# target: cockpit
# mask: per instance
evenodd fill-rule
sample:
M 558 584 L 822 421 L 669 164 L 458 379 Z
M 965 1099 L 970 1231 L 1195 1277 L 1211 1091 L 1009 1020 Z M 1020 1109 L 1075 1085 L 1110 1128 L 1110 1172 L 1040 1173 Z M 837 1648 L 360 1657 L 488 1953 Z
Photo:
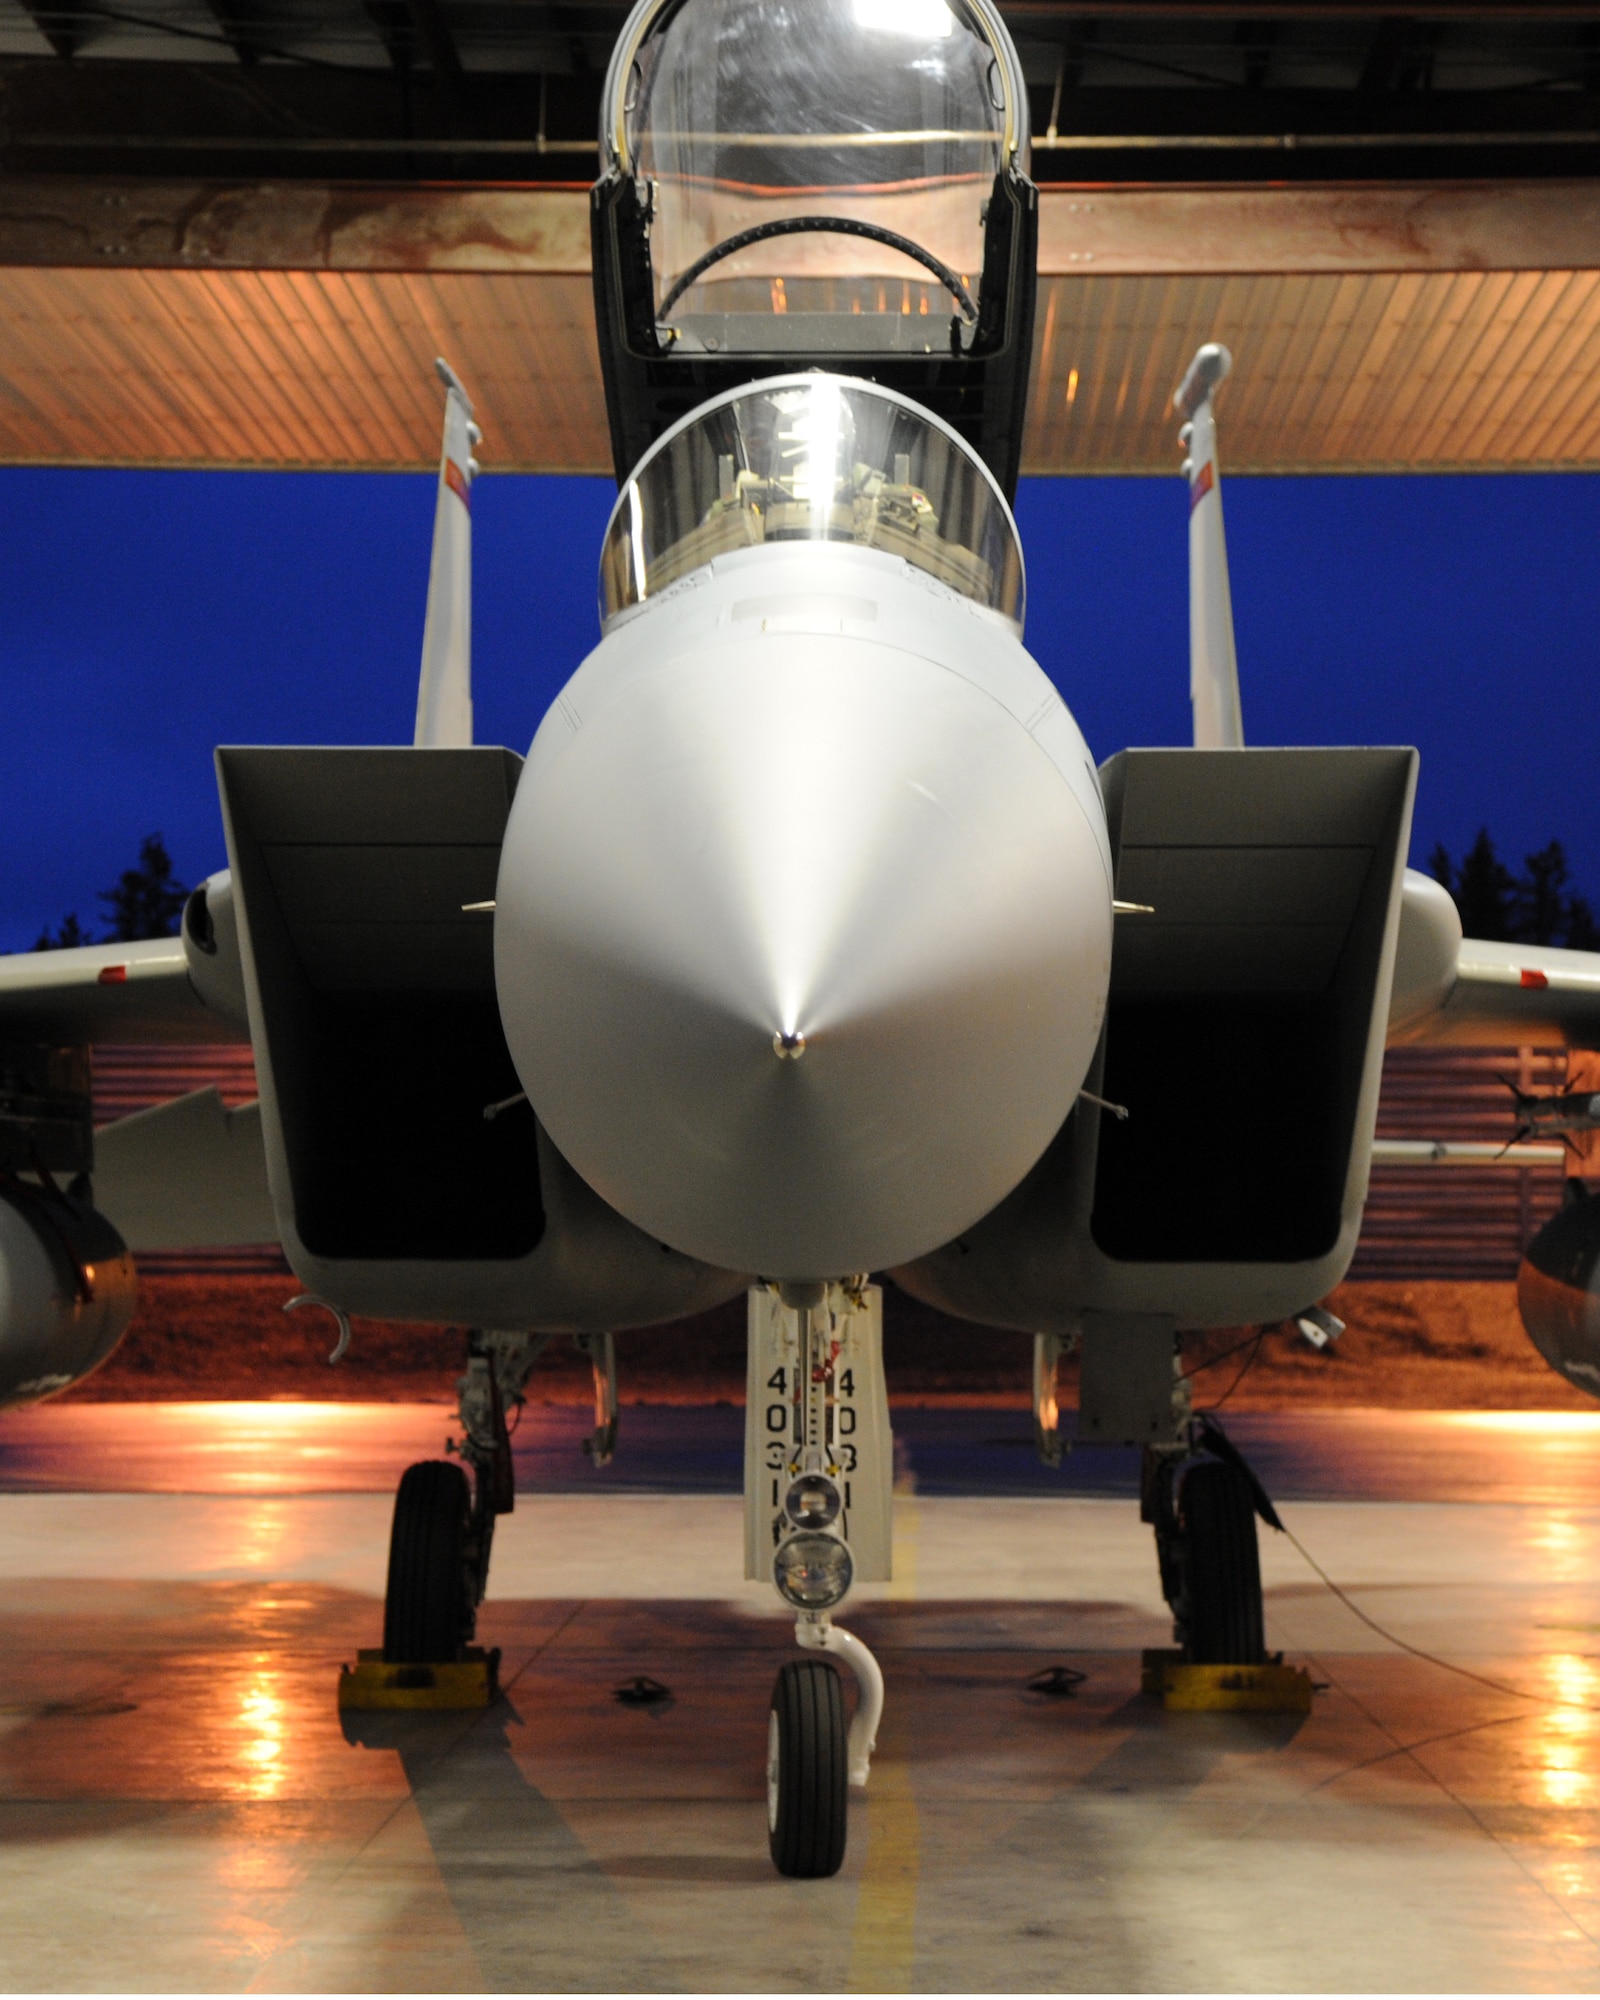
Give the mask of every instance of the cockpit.
M 622 489 L 605 541 L 601 569 L 601 615 L 607 621 L 724 555 L 773 543 L 804 541 L 847 543 L 897 556 L 959 594 L 1022 626 L 1023 561 L 1011 513 L 991 473 L 959 437 L 906 399 L 872 385 L 827 374 L 773 378 L 726 394 L 700 410 L 661 440 Z
M 741 383 L 806 367 L 872 378 L 912 398 L 961 433 L 1009 495 L 1015 488 L 1031 351 L 1038 197 L 1026 173 L 1029 113 L 1019 61 L 992 0 L 639 0 L 616 46 L 605 88 L 593 214 L 596 317 L 619 484 L 686 412 Z
M 984 0 L 663 0 L 637 10 L 614 58 L 602 145 L 615 171 L 632 177 L 647 208 L 656 323 L 663 339 L 689 352 L 956 352 L 975 338 L 983 289 L 986 215 L 996 175 L 1026 161 L 1026 100 L 1013 48 Z

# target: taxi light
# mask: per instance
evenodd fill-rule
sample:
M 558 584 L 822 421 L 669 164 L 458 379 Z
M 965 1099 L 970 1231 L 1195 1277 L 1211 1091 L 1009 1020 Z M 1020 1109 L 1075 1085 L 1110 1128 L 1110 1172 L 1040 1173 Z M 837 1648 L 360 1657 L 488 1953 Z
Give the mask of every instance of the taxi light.
M 847 1545 L 828 1533 L 801 1532 L 788 1539 L 777 1549 L 774 1560 L 774 1579 L 781 1596 L 799 1611 L 829 1610 L 844 1598 L 853 1580 L 853 1565 Z
M 790 1523 L 800 1530 L 816 1531 L 831 1527 L 842 1511 L 842 1496 L 836 1483 L 824 1473 L 808 1473 L 797 1478 L 790 1486 L 784 1500 L 784 1511 Z

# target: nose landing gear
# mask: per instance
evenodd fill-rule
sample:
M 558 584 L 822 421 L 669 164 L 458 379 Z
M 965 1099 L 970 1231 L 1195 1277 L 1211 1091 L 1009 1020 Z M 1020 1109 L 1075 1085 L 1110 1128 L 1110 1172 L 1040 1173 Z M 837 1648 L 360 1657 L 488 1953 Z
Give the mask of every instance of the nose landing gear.
M 828 1877 L 837 1872 L 844 1859 L 847 1837 L 847 1742 L 840 1675 L 830 1659 L 809 1659 L 786 1663 L 777 1676 L 769 1719 L 767 1766 L 767 1810 L 770 1853 L 778 1872 L 794 1878 Z
M 881 1670 L 863 1641 L 833 1624 L 831 1615 L 858 1576 L 875 1580 L 889 1577 L 892 1450 L 881 1364 L 881 1295 L 863 1281 L 753 1290 L 750 1296 L 746 1458 L 746 1575 L 770 1577 L 796 1614 L 795 1643 L 812 1657 L 786 1664 L 778 1674 L 769 1715 L 767 1785 L 769 1844 L 774 1865 L 785 1875 L 806 1878 L 836 1874 L 846 1853 L 848 1788 L 866 1785 L 885 1695 Z M 846 1727 L 843 1687 L 835 1659 L 849 1666 L 858 1688 L 855 1716 Z
M 769 1845 L 778 1872 L 797 1878 L 829 1877 L 841 1867 L 846 1849 L 848 1788 L 865 1788 L 884 1706 L 884 1679 L 873 1654 L 857 1636 L 833 1625 L 827 1613 L 802 1613 L 796 1620 L 796 1644 L 810 1652 L 836 1655 L 849 1666 L 857 1684 L 857 1710 L 846 1728 L 841 1678 L 832 1658 L 813 1658 L 787 1663 L 777 1677 L 769 1716 L 767 1786 Z

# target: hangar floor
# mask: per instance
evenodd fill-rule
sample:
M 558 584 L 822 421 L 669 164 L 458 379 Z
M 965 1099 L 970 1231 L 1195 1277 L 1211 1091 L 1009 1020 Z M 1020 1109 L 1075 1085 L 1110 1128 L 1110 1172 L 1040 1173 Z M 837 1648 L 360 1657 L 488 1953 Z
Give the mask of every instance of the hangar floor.
M 1417 1448 L 1345 1487 L 1369 1498 L 1292 1499 L 1328 1483 L 1303 1439 L 1277 1480 L 1289 1527 L 1374 1618 L 1484 1681 L 1396 1652 L 1333 1598 L 1286 1541 L 1264 1536 L 1270 1637 L 1329 1684 L 1310 1719 L 1170 1715 L 1137 1696 L 1139 1649 L 1167 1635 L 1147 1536 L 1124 1497 L 908 1492 L 897 1505 L 898 1581 L 861 1594 L 850 1619 L 884 1661 L 890 1700 L 872 1787 L 855 1806 L 848 1864 L 831 1883 L 780 1881 L 766 1862 L 760 1778 L 767 1688 L 788 1641 L 766 1588 L 736 1584 L 740 1503 L 726 1492 L 530 1492 L 503 1528 L 482 1636 L 504 1649 L 509 1699 L 484 1716 L 367 1717 L 342 1730 L 333 1700 L 336 1663 L 375 1638 L 389 1499 L 302 1469 L 270 1490 L 226 1490 L 228 1417 L 211 1416 L 202 1466 L 154 1491 L 23 1490 L 0 1496 L 0 1986 L 39 1989 L 1147 1989 L 1591 1989 L 1600 1984 L 1600 1507 L 1569 1503 L 1596 1493 L 1600 1418 L 1481 1419 L 1471 1434 L 1495 1499 L 1427 1499 Z M 1029 1676 L 1059 1660 L 1088 1674 L 1073 1699 L 1031 1694 Z M 278 1425 L 280 1463 L 317 1414 L 263 1419 L 238 1406 L 237 1429 Z M 640 1672 L 668 1685 L 671 1703 L 628 1709 L 612 1691 Z M 133 1457 L 151 1413 L 125 1404 L 116 1411 Z M 1436 1419 L 1441 1465 L 1461 1462 L 1459 1423 Z

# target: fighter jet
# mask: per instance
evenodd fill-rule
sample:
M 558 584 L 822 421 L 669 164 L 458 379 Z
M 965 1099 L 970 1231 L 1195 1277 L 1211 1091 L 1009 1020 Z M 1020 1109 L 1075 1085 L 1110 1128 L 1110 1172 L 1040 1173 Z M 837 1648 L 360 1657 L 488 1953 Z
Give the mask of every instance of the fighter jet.
M 1399 1039 L 1593 1040 L 1600 1035 L 1600 956 L 1466 941 L 1447 892 L 1405 867 L 1418 760 L 1410 748 L 1246 748 L 1227 586 L 1214 401 L 1228 358 L 1206 347 L 1179 388 L 1190 493 L 1194 747 L 1123 750 L 1098 769 L 1062 697 L 1025 649 L 1026 562 L 1012 510 L 1032 349 L 1037 214 L 1023 73 L 992 0 L 809 0 L 803 37 L 766 0 L 639 0 L 609 66 L 592 211 L 595 307 L 619 495 L 599 552 L 600 634 L 521 755 L 471 742 L 468 566 L 474 440 L 467 391 L 450 378 L 416 743 L 383 749 L 222 746 L 215 754 L 227 864 L 193 893 L 179 939 L 0 960 L 0 1392 L 19 1403 L 75 1382 L 110 1351 L 132 1311 L 135 1254 L 163 1246 L 277 1240 L 302 1289 L 347 1331 L 350 1315 L 470 1326 L 459 1460 L 411 1467 L 397 1494 L 383 1628 L 389 1662 L 454 1661 L 472 1637 L 498 1514 L 513 1504 L 505 1414 L 551 1336 L 578 1336 L 596 1360 L 598 1456 L 616 1443 L 616 1334 L 749 1295 L 745 1565 L 794 1611 L 797 1649 L 773 1691 L 767 1772 L 771 1856 L 787 1875 L 830 1875 L 844 1857 L 849 1786 L 866 1783 L 884 1689 L 870 1651 L 833 1616 L 856 1581 L 888 1575 L 891 1444 L 880 1339 L 883 1276 L 971 1326 L 1033 1333 L 1040 1448 L 1059 1454 L 1055 1365 L 1070 1344 L 1082 1351 L 1079 1438 L 1142 1445 L 1163 1584 L 1188 1658 L 1249 1664 L 1264 1657 L 1254 1518 L 1265 1499 L 1216 1431 L 1193 1422 L 1177 1357 L 1186 1331 L 1308 1317 L 1348 1268 L 1362 1220 L 1384 1046 Z M 93 1043 L 249 1038 L 260 1102 L 229 1113 L 206 1091 L 92 1133 L 86 1055 Z M 1292 1095 L 1236 1086 L 1272 1068 L 1297 1076 Z M 848 1727 L 840 1664 L 859 1690 Z

